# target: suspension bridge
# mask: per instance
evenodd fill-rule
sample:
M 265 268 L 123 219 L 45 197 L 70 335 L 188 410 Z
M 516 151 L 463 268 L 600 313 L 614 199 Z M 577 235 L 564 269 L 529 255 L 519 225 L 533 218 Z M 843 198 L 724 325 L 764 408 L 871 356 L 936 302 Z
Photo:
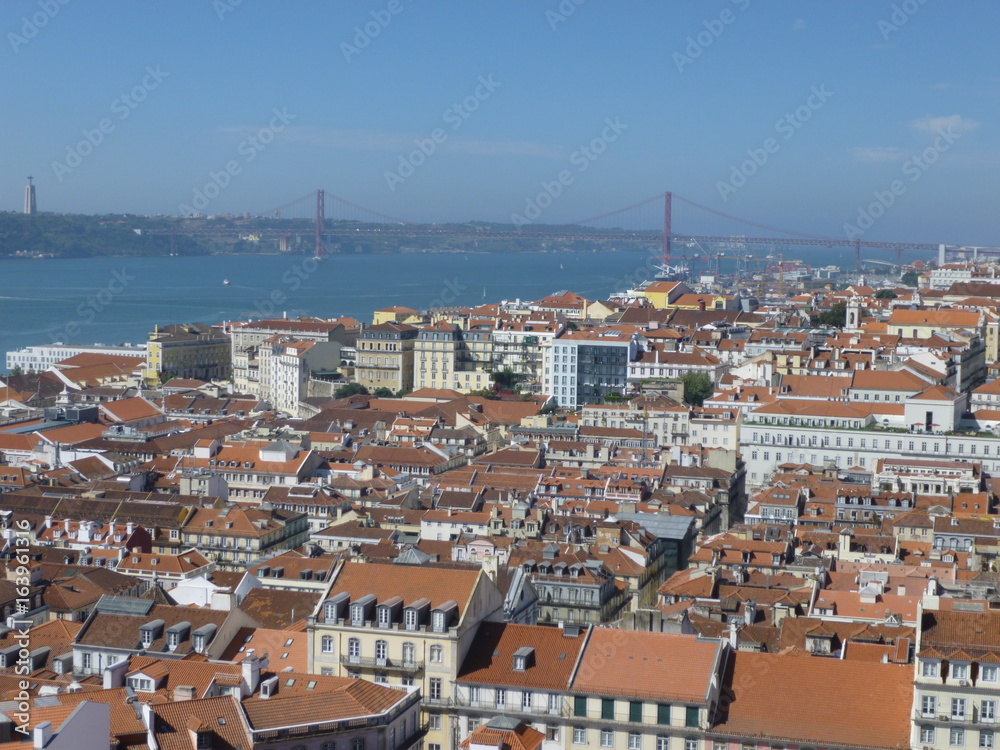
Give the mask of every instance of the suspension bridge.
M 855 239 L 797 232 L 734 216 L 682 197 L 669 191 L 609 212 L 563 224 L 524 224 L 519 227 L 482 223 L 431 224 L 411 222 L 360 205 L 321 188 L 271 210 L 243 213 L 244 218 L 308 220 L 316 257 L 326 255 L 328 242 L 349 238 L 472 238 L 501 240 L 526 237 L 553 242 L 585 239 L 621 243 L 655 243 L 661 248 L 663 269 L 673 270 L 677 261 L 718 263 L 718 258 L 731 258 L 748 262 L 758 260 L 748 253 L 750 248 L 776 249 L 787 247 L 853 248 L 855 271 L 860 271 L 863 263 L 873 261 L 861 257 L 862 250 L 894 252 L 897 267 L 902 267 L 902 253 L 937 254 L 940 264 L 955 252 L 962 256 L 1000 255 L 1000 248 Z M 176 233 L 194 236 L 230 236 L 247 231 L 228 221 L 221 226 L 146 230 L 157 233 Z M 293 234 L 301 237 L 303 230 L 292 232 L 285 226 L 254 228 L 254 235 L 287 238 Z M 678 226 L 702 227 L 702 233 L 677 233 Z M 741 255 L 711 252 L 705 247 L 714 247 Z M 876 263 L 890 265 L 886 260 Z

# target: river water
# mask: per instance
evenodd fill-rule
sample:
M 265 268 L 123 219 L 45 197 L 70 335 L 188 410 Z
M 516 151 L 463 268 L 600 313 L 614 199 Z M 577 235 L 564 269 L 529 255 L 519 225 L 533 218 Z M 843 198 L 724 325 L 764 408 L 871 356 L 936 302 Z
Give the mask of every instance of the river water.
M 618 252 L 489 254 L 429 253 L 382 255 L 331 255 L 319 261 L 306 256 L 233 256 L 0 260 L 0 353 L 37 343 L 137 343 L 143 341 L 156 324 L 201 322 L 210 323 L 283 315 L 350 316 L 369 324 L 374 310 L 398 304 L 419 309 L 442 305 L 472 305 L 509 299 L 535 299 L 562 290 L 571 290 L 595 300 L 654 275 L 657 257 L 644 251 L 626 250 Z M 807 259 L 815 264 L 846 263 L 838 252 L 825 251 L 823 256 Z

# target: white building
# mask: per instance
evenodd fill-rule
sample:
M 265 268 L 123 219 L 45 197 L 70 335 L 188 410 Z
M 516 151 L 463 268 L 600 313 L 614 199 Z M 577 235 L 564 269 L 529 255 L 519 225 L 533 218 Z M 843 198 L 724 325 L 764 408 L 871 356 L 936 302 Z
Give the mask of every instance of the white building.
M 640 334 L 630 329 L 602 328 L 588 331 L 565 331 L 559 337 L 543 343 L 543 392 L 552 396 L 560 407 L 575 409 L 584 404 L 601 402 L 605 396 L 612 393 L 622 395 L 626 390 L 629 363 L 634 360 L 638 351 Z
M 880 459 L 936 460 L 946 457 L 952 460 L 982 462 L 983 470 L 992 474 L 1000 472 L 1000 436 L 978 432 L 961 419 L 967 396 L 939 386 L 906 400 L 906 404 L 821 402 L 785 399 L 764 406 L 746 416 L 741 429 L 741 449 L 747 468 L 747 486 L 762 486 L 780 464 L 788 462 L 821 465 L 832 461 L 843 470 L 856 466 L 874 470 Z
M 49 369 L 51 365 L 81 354 L 91 354 L 125 356 L 146 358 L 146 344 L 136 345 L 107 346 L 102 344 L 84 345 L 73 345 L 57 342 L 50 344 L 32 345 L 16 351 L 6 352 L 6 369 L 8 373 L 18 367 L 23 372 L 41 372 Z
M 262 344 L 260 351 L 260 397 L 269 401 L 274 409 L 295 416 L 299 415 L 299 403 L 306 397 L 310 377 L 313 372 L 336 370 L 340 364 L 341 343 L 291 340 L 279 340 Z

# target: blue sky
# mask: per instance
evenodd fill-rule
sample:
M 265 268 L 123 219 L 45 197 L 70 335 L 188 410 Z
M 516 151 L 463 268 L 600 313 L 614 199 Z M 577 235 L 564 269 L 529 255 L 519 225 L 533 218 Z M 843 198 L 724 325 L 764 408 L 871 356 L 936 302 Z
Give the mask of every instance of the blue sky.
M 202 0 L 108 1 L 6 0 L 1 7 L 4 131 L 2 209 L 20 208 L 25 175 L 35 175 L 40 209 L 71 212 L 179 213 L 203 189 L 208 213 L 272 209 L 318 188 L 393 216 L 415 221 L 507 220 L 545 202 L 534 221 L 558 223 L 601 214 L 669 190 L 699 203 L 754 221 L 809 233 L 842 236 L 848 224 L 862 228 L 864 238 L 1000 245 L 994 207 L 1000 156 L 1000 82 L 995 47 L 1000 5 L 993 1 L 716 0 L 705 2 L 506 0 L 491 2 Z M 750 233 L 734 224 L 677 205 L 674 232 Z

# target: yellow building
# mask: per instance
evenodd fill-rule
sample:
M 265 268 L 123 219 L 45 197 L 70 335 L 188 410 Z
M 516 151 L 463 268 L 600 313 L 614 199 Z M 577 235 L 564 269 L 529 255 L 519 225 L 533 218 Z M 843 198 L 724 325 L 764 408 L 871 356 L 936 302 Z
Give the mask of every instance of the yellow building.
M 981 311 L 950 309 L 923 309 L 913 310 L 897 308 L 893 310 L 887 325 L 887 332 L 904 338 L 923 339 L 930 338 L 940 331 L 956 331 L 964 329 L 982 334 L 983 316 Z
M 423 319 L 418 311 L 411 308 L 400 306 L 393 306 L 375 311 L 373 317 L 373 325 L 378 325 L 386 323 L 397 323 L 414 325 L 423 322 Z
M 166 376 L 209 381 L 228 377 L 231 358 L 231 338 L 217 328 L 202 324 L 178 324 L 161 327 L 157 326 L 149 336 L 145 369 L 143 375 L 147 383 L 157 383 Z
M 672 303 L 683 295 L 692 293 L 692 290 L 683 283 L 674 281 L 654 281 L 641 289 L 641 293 L 656 309 L 665 309 Z
M 420 331 L 414 346 L 414 368 L 413 383 L 415 388 L 449 389 L 464 393 L 490 387 L 492 381 L 490 375 L 493 364 L 492 326 L 465 330 L 449 322 L 441 321 Z
M 335 571 L 323 598 L 308 621 L 311 673 L 364 678 L 379 684 L 401 687 L 416 686 L 421 689 L 425 722 L 428 726 L 427 742 L 450 748 L 449 721 L 453 682 L 482 621 L 500 622 L 503 618 L 503 596 L 494 583 L 481 569 L 457 569 L 426 564 L 405 564 L 363 563 L 348 561 Z
M 381 388 L 387 388 L 395 393 L 401 390 L 411 390 L 414 385 L 413 379 L 414 345 L 419 330 L 411 325 L 388 322 L 368 327 L 359 334 L 357 342 L 357 360 L 355 368 L 355 381 L 370 390 Z

